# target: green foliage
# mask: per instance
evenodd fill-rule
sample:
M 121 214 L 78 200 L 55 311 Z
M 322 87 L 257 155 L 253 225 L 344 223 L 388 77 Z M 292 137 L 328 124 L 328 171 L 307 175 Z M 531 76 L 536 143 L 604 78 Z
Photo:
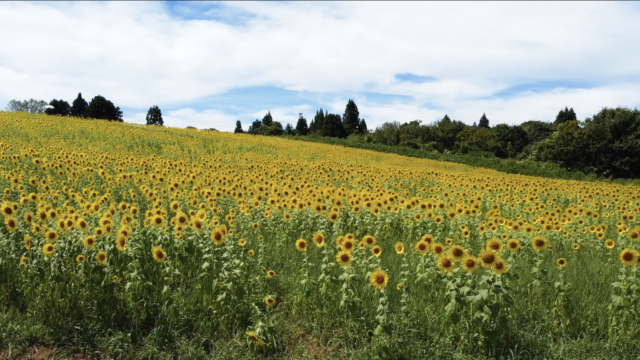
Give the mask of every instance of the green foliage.
M 78 117 L 85 117 L 86 111 L 88 107 L 88 103 L 82 97 L 81 93 L 79 93 L 76 99 L 73 101 L 72 106 L 70 110 L 71 114 L 71 116 Z
M 345 131 L 347 135 L 350 135 L 357 132 L 360 132 L 359 125 L 360 125 L 359 112 L 357 106 L 353 100 L 349 99 L 347 104 L 345 110 L 342 120 L 343 126 Z
M 84 116 L 88 118 L 99 119 L 103 119 L 113 121 L 123 121 L 122 116 L 122 112 L 119 107 L 116 107 L 113 103 L 102 96 L 97 94 L 91 101 L 85 112 Z
M 295 128 L 297 135 L 299 135 L 306 136 L 309 132 L 309 127 L 307 123 L 307 121 L 302 115 L 300 112 L 299 117 Z
M 263 126 L 270 126 L 273 124 L 273 120 L 272 116 L 269 111 L 263 118 L 261 123 L 262 123 Z
M 148 111 L 146 118 L 147 125 L 154 125 L 163 126 L 163 121 L 162 114 L 160 109 L 157 105 L 153 105 Z
M 478 127 L 483 128 L 490 128 L 489 121 L 484 113 L 483 114 L 479 121 L 478 126 Z
M 53 108 L 48 108 L 44 111 L 47 115 L 51 115 L 70 116 L 71 112 L 71 108 L 69 104 L 66 101 L 53 99 L 49 104 Z
M 557 162 L 569 170 L 577 170 L 587 173 L 593 172 L 599 176 L 617 178 L 640 178 L 640 111 L 619 107 L 614 109 L 604 108 L 592 118 L 587 118 L 583 123 L 573 120 L 558 124 L 557 131 L 553 136 L 539 144 L 536 150 L 536 158 L 541 160 Z
M 12 100 L 8 103 L 7 107 L 7 111 L 20 111 L 38 114 L 44 113 L 47 105 L 46 101 L 40 100 L 30 99 L 22 101 L 16 100 Z
M 242 129 L 242 125 L 239 119 L 236 123 L 236 126 L 234 130 L 234 133 L 244 133 L 244 130 Z
M 557 116 L 554 123 L 556 126 L 567 122 L 570 121 L 576 121 L 577 119 L 576 115 L 573 109 L 574 108 L 569 109 L 568 110 L 566 106 L 565 109 L 560 111 Z

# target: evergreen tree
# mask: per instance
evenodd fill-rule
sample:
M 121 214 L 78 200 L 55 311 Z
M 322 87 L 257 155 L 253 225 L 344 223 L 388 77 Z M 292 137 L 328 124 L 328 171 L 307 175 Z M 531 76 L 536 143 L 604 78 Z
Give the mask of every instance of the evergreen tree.
M 163 121 L 161 111 L 157 105 L 154 105 L 149 109 L 146 117 L 147 125 L 154 125 L 163 126 Z
M 556 126 L 560 124 L 565 123 L 569 121 L 576 121 L 577 119 L 576 115 L 573 109 L 574 108 L 568 109 L 566 106 L 565 109 L 560 111 L 558 114 L 554 123 Z
M 249 128 L 247 132 L 250 134 L 256 134 L 259 128 L 260 129 L 262 127 L 262 123 L 260 120 L 256 119 Z
M 265 126 L 270 126 L 273 124 L 273 120 L 272 116 L 269 111 L 263 118 L 262 121 L 262 125 Z
M 309 128 L 307 124 L 307 120 L 302 116 L 302 113 L 299 113 L 299 118 L 296 127 L 296 131 L 298 135 L 306 136 L 309 132 Z
M 293 129 L 290 123 L 287 123 L 287 124 L 284 131 L 287 135 L 293 135 L 294 133 Z
M 324 122 L 324 113 L 322 108 L 316 112 L 316 113 L 309 127 L 309 132 L 320 136 L 325 136 L 320 133 L 322 133 L 322 129 L 325 127 Z
M 478 126 L 481 128 L 489 128 L 489 121 L 484 113 L 483 114 L 480 120 L 479 121 Z
M 46 108 L 45 113 L 49 115 L 54 115 L 69 116 L 71 112 L 71 108 L 68 102 L 67 102 L 63 100 L 58 100 L 54 99 L 48 104 L 52 107 Z
M 365 121 L 365 119 L 362 119 L 358 125 L 358 131 L 360 134 L 364 134 L 368 133 L 368 130 L 367 125 Z
M 73 101 L 72 106 L 70 110 L 71 112 L 71 116 L 78 117 L 85 117 L 86 109 L 88 108 L 88 104 L 82 97 L 81 93 L 79 93 L 77 98 Z
M 450 123 L 451 121 L 451 120 L 446 113 L 445 115 L 441 121 L 441 122 L 446 123 Z
M 122 112 L 119 107 L 116 107 L 113 103 L 102 96 L 98 95 L 92 99 L 87 108 L 85 113 L 85 117 L 97 119 L 103 119 L 111 121 L 118 121 L 122 122 Z
M 347 133 L 345 129 L 340 115 L 336 114 L 325 114 L 325 123 L 324 136 L 344 138 L 347 137 Z
M 236 127 L 234 131 L 234 133 L 244 133 L 243 128 L 242 130 L 242 125 L 240 120 L 239 119 L 236 123 Z
M 358 132 L 359 124 L 360 124 L 359 113 L 357 106 L 353 100 L 349 99 L 349 100 L 346 106 L 344 114 L 342 118 L 343 125 L 344 129 L 348 135 Z

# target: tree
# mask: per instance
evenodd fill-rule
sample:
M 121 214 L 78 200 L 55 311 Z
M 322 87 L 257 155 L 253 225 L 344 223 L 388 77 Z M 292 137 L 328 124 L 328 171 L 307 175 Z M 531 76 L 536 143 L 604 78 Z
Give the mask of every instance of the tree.
M 531 120 L 521 124 L 520 127 L 527 132 L 530 143 L 536 143 L 541 141 L 547 138 L 553 134 L 554 130 L 554 124 L 535 120 Z
M 235 127 L 234 133 L 244 133 L 243 128 L 242 130 L 242 125 L 240 120 L 237 120 L 236 125 L 236 129 Z
M 310 125 L 309 128 L 310 133 L 321 136 L 325 136 L 321 134 L 322 130 L 324 127 L 324 113 L 322 108 L 316 112 L 316 113 L 313 120 L 312 120 Z
M 480 120 L 479 121 L 478 126 L 482 128 L 489 128 L 489 121 L 484 113 L 483 114 Z
M 294 131 L 290 123 L 287 123 L 287 124 L 284 131 L 287 135 L 294 135 Z
M 122 121 L 122 112 L 119 107 L 116 107 L 113 103 L 102 96 L 98 95 L 92 99 L 87 108 L 85 113 L 85 117 L 89 118 L 109 120 Z
M 67 102 L 63 100 L 58 100 L 54 99 L 49 103 L 50 107 L 45 110 L 45 114 L 51 115 L 70 116 L 71 112 L 71 108 L 68 102 Z
M 147 125 L 154 125 L 163 126 L 163 121 L 162 114 L 160 109 L 156 104 L 149 109 L 146 117 Z
M 577 120 L 577 118 L 573 108 L 569 109 L 568 110 L 566 106 L 565 109 L 560 111 L 558 114 L 554 123 L 556 126 L 560 124 L 565 123 L 569 121 L 573 121 Z
M 70 110 L 71 112 L 71 116 L 78 117 L 85 117 L 86 109 L 88 108 L 88 104 L 82 97 L 81 93 L 79 93 L 77 98 L 73 101 L 72 106 Z
M 299 113 L 299 118 L 296 127 L 296 131 L 298 135 L 306 136 L 309 132 L 309 128 L 307 122 L 307 121 L 302 115 L 302 113 Z
M 31 100 L 17 101 L 19 100 L 12 100 L 8 103 L 7 108 L 8 111 L 20 111 L 32 113 L 43 114 L 48 104 L 42 100 L 29 99 Z
M 510 143 L 511 145 L 512 153 L 519 153 L 529 144 L 529 140 L 527 132 L 523 128 L 519 126 L 512 126 L 505 124 L 500 124 L 495 126 L 492 130 L 495 132 L 496 138 L 502 149 L 505 150 L 504 155 L 509 155 L 508 147 Z
M 368 133 L 368 130 L 367 125 L 365 121 L 365 119 L 362 119 L 359 124 L 358 127 L 358 132 L 362 134 L 364 134 Z
M 392 122 L 384 122 L 381 126 L 377 127 L 373 133 L 373 137 L 376 142 L 387 145 L 398 145 L 400 142 L 400 129 L 401 124 L 397 121 Z
M 360 121 L 359 116 L 359 112 L 357 106 L 353 100 L 349 99 L 349 100 L 346 106 L 344 114 L 342 118 L 343 127 L 347 134 L 347 135 L 351 135 L 351 134 L 360 132 L 359 129 Z
M 273 121 L 272 115 L 271 115 L 269 111 L 263 118 L 262 121 L 262 125 L 264 126 L 268 126 L 272 125 Z
M 262 123 L 260 120 L 256 119 L 249 128 L 247 132 L 250 134 L 257 134 L 258 129 L 262 127 Z

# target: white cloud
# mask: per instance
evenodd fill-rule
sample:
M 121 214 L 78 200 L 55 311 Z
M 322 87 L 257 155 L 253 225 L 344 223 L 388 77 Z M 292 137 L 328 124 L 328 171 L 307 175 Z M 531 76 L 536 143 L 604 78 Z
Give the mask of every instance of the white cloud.
M 0 7 L 0 38 L 3 48 L 0 57 L 0 102 L 29 98 L 73 100 L 80 90 L 86 98 L 101 94 L 124 108 L 145 109 L 154 104 L 179 110 L 168 112 L 164 121 L 186 126 L 232 128 L 235 120 L 249 114 L 226 114 L 216 110 L 193 110 L 193 102 L 239 87 L 269 85 L 320 93 L 331 92 L 357 99 L 361 92 L 391 93 L 415 97 L 414 101 L 383 105 L 364 98 L 357 104 L 370 126 L 386 121 L 440 118 L 445 113 L 472 123 L 485 111 L 492 122 L 518 123 L 536 117 L 550 121 L 563 106 L 572 106 L 581 117 L 590 116 L 604 106 L 640 106 L 636 95 L 640 81 L 640 48 L 631 44 L 640 43 L 640 10 L 635 4 L 602 2 L 481 3 L 385 2 L 308 3 L 230 2 L 222 14 L 250 13 L 256 15 L 240 27 L 214 21 L 187 21 L 171 15 L 163 4 L 154 2 L 50 3 L 1 2 Z M 537 94 L 524 94 L 506 99 L 485 99 L 495 92 L 518 83 L 549 80 L 594 83 L 594 89 L 552 90 Z M 393 79 L 398 72 L 437 77 L 439 82 L 416 84 Z M 297 112 L 316 112 L 301 106 L 281 107 L 271 112 L 282 118 L 297 118 Z M 332 112 L 343 112 L 347 98 L 326 102 Z M 126 121 L 138 121 L 145 116 L 125 114 Z M 259 119 L 269 109 L 255 113 Z

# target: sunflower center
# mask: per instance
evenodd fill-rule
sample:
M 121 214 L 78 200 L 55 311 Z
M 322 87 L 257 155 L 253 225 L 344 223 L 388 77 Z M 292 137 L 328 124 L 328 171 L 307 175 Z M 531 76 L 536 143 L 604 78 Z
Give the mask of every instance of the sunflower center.
M 544 245 L 544 241 L 540 239 L 539 239 L 535 241 L 535 245 L 539 247 L 542 247 Z
M 627 252 L 623 254 L 623 258 L 625 261 L 629 261 L 633 260 L 633 254 L 629 252 Z
M 493 263 L 495 259 L 495 256 L 492 254 L 487 254 L 483 256 L 482 259 L 484 263 L 489 264 Z
M 462 250 L 458 248 L 454 248 L 452 254 L 453 252 L 453 255 L 457 257 L 462 256 L 463 252 Z
M 471 268 L 475 266 L 475 261 L 471 259 L 468 259 L 465 264 L 466 264 L 467 267 Z
M 384 276 L 382 275 L 377 275 L 375 278 L 375 282 L 378 284 L 383 284 L 385 280 Z
M 451 267 L 452 263 L 449 259 L 444 259 L 442 262 L 442 266 L 446 268 Z
M 341 261 L 344 262 L 348 262 L 349 260 L 349 256 L 347 254 L 343 254 L 341 257 Z

